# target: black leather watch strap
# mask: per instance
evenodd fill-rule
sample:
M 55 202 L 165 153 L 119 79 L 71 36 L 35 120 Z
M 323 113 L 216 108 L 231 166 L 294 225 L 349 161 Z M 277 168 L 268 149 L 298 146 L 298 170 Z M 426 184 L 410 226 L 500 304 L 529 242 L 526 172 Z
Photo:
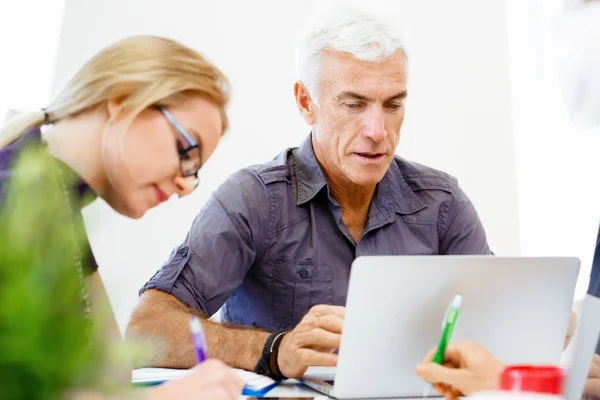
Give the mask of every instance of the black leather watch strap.
M 273 358 L 278 351 L 281 340 L 286 332 L 284 331 L 280 331 L 272 334 L 268 337 L 263 348 L 263 352 L 254 369 L 254 372 L 264 375 L 276 380 L 286 379 L 279 370 L 277 361 L 275 357 L 275 372 L 271 367 Z
M 283 338 L 287 332 L 281 332 L 275 336 L 273 342 L 271 346 L 270 359 L 270 368 L 273 374 L 273 379 L 280 380 L 287 379 L 282 373 L 279 367 L 279 349 L 282 342 Z

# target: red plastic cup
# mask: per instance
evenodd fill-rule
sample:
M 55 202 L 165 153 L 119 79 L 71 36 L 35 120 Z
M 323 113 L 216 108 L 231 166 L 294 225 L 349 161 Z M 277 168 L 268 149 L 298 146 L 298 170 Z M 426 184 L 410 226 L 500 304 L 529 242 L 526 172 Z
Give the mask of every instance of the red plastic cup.
M 500 377 L 500 389 L 504 391 L 521 392 L 532 392 L 557 395 L 562 395 L 563 387 L 567 370 L 556 366 L 515 365 L 504 368 Z

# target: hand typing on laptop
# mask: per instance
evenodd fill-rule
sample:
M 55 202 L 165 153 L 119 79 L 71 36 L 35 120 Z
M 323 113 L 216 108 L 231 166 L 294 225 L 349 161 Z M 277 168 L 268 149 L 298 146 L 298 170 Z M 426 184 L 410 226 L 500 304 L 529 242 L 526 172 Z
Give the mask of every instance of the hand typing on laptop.
M 284 376 L 291 378 L 301 378 L 309 366 L 336 366 L 338 355 L 332 353 L 340 347 L 342 329 L 344 321 L 345 308 L 340 306 L 318 305 L 313 307 L 294 329 L 285 335 L 280 346 L 278 361 L 280 370 Z

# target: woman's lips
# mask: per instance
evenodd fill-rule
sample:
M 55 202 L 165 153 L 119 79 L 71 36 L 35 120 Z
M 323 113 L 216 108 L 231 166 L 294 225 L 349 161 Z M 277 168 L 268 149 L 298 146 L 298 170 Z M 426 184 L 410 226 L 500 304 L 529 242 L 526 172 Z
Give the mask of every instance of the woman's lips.
M 157 185 L 154 185 L 155 192 L 157 201 L 157 204 L 159 204 L 168 200 L 169 198 L 166 193 L 161 190 Z

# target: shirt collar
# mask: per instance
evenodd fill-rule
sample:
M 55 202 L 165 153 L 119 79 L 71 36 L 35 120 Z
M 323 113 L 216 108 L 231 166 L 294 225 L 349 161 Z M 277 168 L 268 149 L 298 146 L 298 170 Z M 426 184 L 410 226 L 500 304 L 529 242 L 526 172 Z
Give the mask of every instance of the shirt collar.
M 426 204 L 416 195 L 411 187 L 406 181 L 399 166 L 396 157 L 389 166 L 388 170 L 377 187 L 375 194 L 375 199 L 383 209 L 389 212 L 394 211 L 397 213 L 406 215 L 414 213 L 426 208 Z
M 383 178 L 377 187 L 374 198 L 379 207 L 391 214 L 392 211 L 401 214 L 411 214 L 423 209 L 426 207 L 425 203 L 417 196 L 409 185 L 405 180 L 398 164 L 394 158 Z M 312 143 L 312 134 L 309 134 L 300 146 L 294 159 L 294 169 L 296 177 L 297 193 L 297 199 L 296 204 L 301 205 L 310 201 L 328 184 L 315 155 Z
M 315 155 L 312 143 L 312 132 L 303 142 L 298 149 L 294 162 L 294 169 L 296 177 L 297 193 L 297 205 L 303 204 L 313 199 L 314 197 L 327 183 L 323 173 Z

